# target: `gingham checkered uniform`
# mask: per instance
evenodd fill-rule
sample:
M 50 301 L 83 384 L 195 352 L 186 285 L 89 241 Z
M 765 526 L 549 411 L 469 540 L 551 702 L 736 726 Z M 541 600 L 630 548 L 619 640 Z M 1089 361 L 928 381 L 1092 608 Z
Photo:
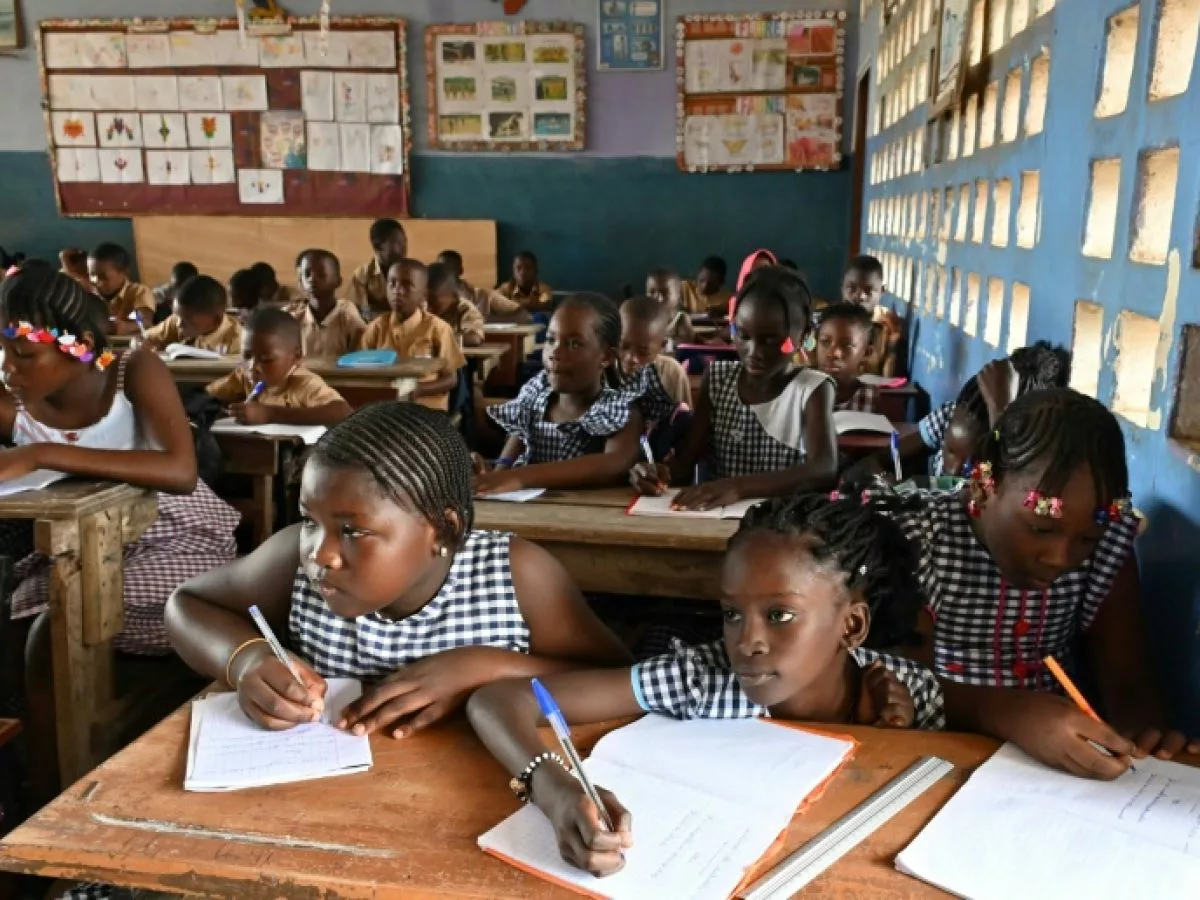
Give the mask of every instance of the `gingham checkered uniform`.
M 870 385 L 860 385 L 852 395 L 843 403 L 835 403 L 834 411 L 845 411 L 874 412 L 878 393 L 875 387 Z
M 113 639 L 116 650 L 149 656 L 170 653 L 163 618 L 163 608 L 172 591 L 185 581 L 232 561 L 237 555 L 233 534 L 240 515 L 216 496 L 203 481 L 199 481 L 191 495 L 157 494 L 157 518 L 143 536 L 123 550 L 125 628 Z M 33 419 L 19 404 L 13 435 L 15 445 L 49 442 L 115 450 L 131 450 L 146 447 L 133 407 L 124 392 L 125 365 L 131 354 L 125 353 L 119 361 L 116 390 L 110 411 L 94 425 L 68 432 L 50 428 Z M 50 559 L 33 553 L 15 565 L 14 574 L 19 583 L 12 597 L 12 618 L 36 616 L 48 607 Z
M 748 698 L 738 682 L 723 642 L 719 641 L 691 646 L 675 641 L 673 651 L 636 664 L 631 671 L 631 683 L 639 705 L 648 712 L 663 714 L 679 719 L 712 718 L 747 718 L 768 716 L 767 709 L 755 704 Z M 915 710 L 914 727 L 929 730 L 939 730 L 945 727 L 944 698 L 936 679 L 928 669 L 912 661 L 862 648 L 851 651 L 852 659 L 864 670 L 877 660 L 882 662 L 911 693 Z
M 929 449 L 935 451 L 929 462 L 929 474 L 935 476 L 942 476 L 944 467 L 942 444 L 956 405 L 954 401 L 947 401 L 922 418 L 918 424 L 919 433 L 923 442 Z M 960 472 L 948 473 L 954 475 L 960 475 Z
M 292 649 L 324 677 L 349 677 L 371 680 L 391 673 L 408 663 L 443 651 L 466 646 L 489 646 L 525 653 L 530 651 L 530 631 L 520 611 L 512 581 L 510 558 L 511 533 L 472 531 L 455 555 L 448 576 L 436 596 L 420 610 L 405 619 L 392 620 L 376 613 L 349 620 L 338 616 L 331 611 L 302 568 L 297 571 L 293 584 L 289 622 Z
M 1057 682 L 1040 663 L 1049 654 L 1069 668 L 1078 635 L 1090 627 L 1117 574 L 1132 550 L 1139 526 L 1131 515 L 1109 525 L 1091 557 L 1077 570 L 1059 578 L 1046 592 L 1022 591 L 1003 583 L 998 568 L 986 548 L 975 538 L 961 493 L 918 492 L 918 508 L 890 513 L 919 552 L 918 575 L 935 617 L 935 671 L 939 677 L 970 685 L 1059 691 Z
M 742 369 L 741 362 L 724 360 L 711 363 L 706 380 L 712 408 L 711 445 L 714 478 L 728 478 L 781 470 L 804 463 L 805 455 L 802 438 L 800 449 L 787 446 L 770 435 L 756 416 L 752 408 L 741 400 L 738 391 L 738 378 Z M 828 376 L 810 368 L 800 368 L 795 377 L 803 380 L 805 402 L 822 383 L 830 380 Z
M 561 461 L 603 452 L 605 441 L 626 427 L 633 406 L 638 406 L 648 423 L 670 416 L 675 407 L 653 367 L 646 367 L 622 381 L 617 387 L 605 386 L 590 408 L 577 420 L 557 423 L 547 420 L 547 412 L 554 393 L 544 370 L 524 385 L 515 400 L 488 409 L 488 415 L 507 433 L 521 439 L 525 448 L 515 465 L 528 465 Z

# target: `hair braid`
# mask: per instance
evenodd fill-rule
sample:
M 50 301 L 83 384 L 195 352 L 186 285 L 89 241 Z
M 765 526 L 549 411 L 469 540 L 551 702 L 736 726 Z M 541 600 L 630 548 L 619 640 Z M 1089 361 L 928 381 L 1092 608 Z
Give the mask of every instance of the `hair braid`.
M 313 457 L 322 464 L 338 467 L 359 467 L 368 472 L 385 495 L 397 503 L 421 516 L 436 529 L 441 539 L 454 548 L 459 546 L 473 526 L 473 492 L 471 459 L 466 446 L 446 415 L 412 403 L 387 402 L 370 405 L 356 412 L 324 435 L 315 447 Z
M 912 502 L 893 497 L 872 497 L 865 500 L 858 494 L 834 501 L 826 494 L 801 494 L 760 502 L 748 511 L 730 542 L 730 548 L 757 532 L 766 531 L 787 536 L 812 535 L 819 541 L 812 551 L 816 561 L 832 564 L 845 575 L 847 588 L 863 595 L 871 611 L 871 623 L 867 646 L 879 648 L 896 645 L 913 639 L 919 610 L 924 605 L 924 597 L 916 575 L 917 559 L 914 549 L 897 524 L 881 512 Z
M 1070 351 L 1060 346 L 1055 346 L 1046 341 L 1039 341 L 1032 345 L 1013 351 L 1008 360 L 1018 377 L 1017 397 L 1034 390 L 1043 390 L 1054 387 L 1065 387 L 1069 384 L 1072 358 Z M 959 408 L 971 417 L 972 423 L 980 433 L 987 429 L 989 422 L 987 407 L 978 384 L 978 376 L 973 376 L 964 385 L 955 402 L 956 413 Z
M 23 320 L 34 326 L 70 333 L 78 339 L 88 334 L 95 353 L 103 352 L 109 345 L 105 332 L 108 316 L 107 306 L 97 297 L 88 293 L 73 279 L 56 271 L 47 263 L 40 261 L 31 261 L 23 264 L 19 271 L 0 284 L 0 328 Z

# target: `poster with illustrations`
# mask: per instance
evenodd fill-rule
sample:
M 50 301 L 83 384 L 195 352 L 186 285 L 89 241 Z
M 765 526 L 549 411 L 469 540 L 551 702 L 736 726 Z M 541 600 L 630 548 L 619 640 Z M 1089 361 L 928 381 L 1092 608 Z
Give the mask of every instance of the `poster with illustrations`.
M 428 121 L 431 146 L 438 149 L 467 151 L 560 150 L 584 149 L 586 78 L 583 26 L 567 22 L 522 21 L 430 26 L 426 29 L 426 66 L 428 81 Z
M 845 12 L 806 11 L 791 13 L 680 17 L 676 31 L 678 101 L 677 106 L 677 158 L 680 168 L 689 172 L 770 170 L 831 170 L 842 163 L 842 112 L 844 77 Z
M 406 22 L 394 17 L 359 16 L 330 19 L 324 32 L 317 18 L 289 18 L 282 28 L 249 28 L 243 39 L 235 19 L 44 20 L 36 28 L 46 125 L 59 212 L 68 216 L 127 216 L 140 214 L 326 216 L 334 208 L 340 216 L 407 216 L 411 191 L 408 157 L 411 146 L 410 111 L 405 64 Z M 574 116 L 561 120 L 579 83 L 571 67 L 573 45 L 554 33 L 509 38 L 497 32 L 495 46 L 478 52 L 496 62 L 471 75 L 489 98 L 463 127 L 464 134 L 498 147 L 518 144 L 534 133 L 554 134 L 551 140 L 568 141 L 573 136 Z
M 958 100 L 965 71 L 966 51 L 969 28 L 970 0 L 940 0 L 939 35 L 937 49 L 937 61 L 931 113 L 936 115 L 952 107 Z
M 618 71 L 661 70 L 664 64 L 664 12 L 665 0 L 596 0 L 597 6 L 596 40 L 597 44 L 597 69 Z

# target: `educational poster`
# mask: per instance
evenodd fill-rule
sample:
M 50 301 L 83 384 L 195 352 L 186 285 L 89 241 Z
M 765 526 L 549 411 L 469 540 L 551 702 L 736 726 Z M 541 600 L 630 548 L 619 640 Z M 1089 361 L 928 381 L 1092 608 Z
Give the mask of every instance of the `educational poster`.
M 677 27 L 677 157 L 680 168 L 690 172 L 773 170 L 830 170 L 841 165 L 845 13 L 811 11 L 792 13 L 680 17 Z
M 566 22 L 485 22 L 468 25 L 431 25 L 426 30 L 426 66 L 428 82 L 428 122 L 431 147 L 446 151 L 580 150 L 584 149 L 586 77 L 583 25 Z M 385 137 L 372 137 L 372 146 L 383 150 Z
M 283 26 L 249 27 L 243 37 L 235 20 L 57 20 L 41 22 L 37 31 L 47 129 L 59 211 L 68 216 L 127 216 L 140 213 L 283 215 L 407 216 L 411 189 L 407 163 L 411 140 L 403 19 L 380 17 L 333 18 L 325 35 L 317 19 L 289 18 Z M 545 61 L 559 54 L 571 58 L 565 47 L 537 46 L 516 40 L 530 58 L 510 61 L 511 51 L 501 48 L 499 61 L 487 71 L 497 76 L 503 101 L 489 105 L 481 119 L 501 140 L 514 141 L 538 127 L 536 116 L 559 112 L 578 84 L 569 69 Z
M 966 49 L 969 28 L 970 0 L 941 0 L 936 74 L 933 93 L 931 112 L 935 115 L 953 106 L 958 100 L 965 69 Z
M 664 12 L 665 0 L 597 0 L 597 67 L 601 70 L 659 70 L 663 68 L 664 41 Z

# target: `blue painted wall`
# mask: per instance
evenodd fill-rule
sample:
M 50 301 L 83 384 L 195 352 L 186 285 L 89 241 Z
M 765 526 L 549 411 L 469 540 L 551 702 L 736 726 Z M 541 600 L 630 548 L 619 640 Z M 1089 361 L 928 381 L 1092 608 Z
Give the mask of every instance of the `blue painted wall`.
M 1168 436 L 1178 376 L 1182 326 L 1200 319 L 1200 273 L 1190 267 L 1200 185 L 1200 79 L 1194 71 L 1185 94 L 1150 104 L 1147 99 L 1159 0 L 1141 0 L 1136 60 L 1126 112 L 1108 119 L 1094 118 L 1109 16 L 1131 5 L 1131 0 L 1059 0 L 1052 10 L 1035 19 L 1047 0 L 1010 0 L 1030 7 L 1030 25 L 990 56 L 986 82 L 999 81 L 1002 110 L 1007 72 L 1022 67 L 1022 121 L 1028 104 L 1030 63 L 1047 47 L 1051 55 L 1049 90 L 1043 133 L 1008 143 L 993 147 L 866 188 L 863 241 L 874 253 L 914 259 L 917 270 L 935 264 L 983 276 L 978 337 L 971 337 L 926 306 L 924 278 L 913 285 L 894 284 L 898 307 L 907 307 L 920 326 L 914 373 L 938 401 L 953 398 L 962 382 L 1001 351 L 983 341 L 988 276 L 1000 276 L 1007 282 L 1001 348 L 1006 347 L 1013 281 L 1031 286 L 1027 343 L 1041 338 L 1071 346 L 1075 302 L 1083 299 L 1103 306 L 1105 343 L 1097 398 L 1111 406 L 1115 389 L 1114 367 L 1119 341 L 1117 317 L 1125 309 L 1160 321 L 1162 366 L 1155 373 L 1150 427 L 1138 427 L 1122 417 L 1135 501 L 1148 515 L 1150 528 L 1139 542 L 1145 605 L 1160 668 L 1178 723 L 1200 735 L 1200 570 L 1195 555 L 1200 543 L 1200 479 L 1194 460 Z M 985 179 L 1012 178 L 1014 188 L 1011 215 L 1015 219 L 1021 172 L 1041 170 L 1041 237 L 1034 249 L 990 246 L 995 207 L 989 202 L 985 243 L 941 241 L 936 232 L 918 239 L 867 233 L 871 201 L 917 194 Z M 1178 300 L 1172 308 L 1171 265 L 1146 265 L 1129 260 L 1140 151 L 1178 145 L 1181 155 L 1170 242 L 1178 260 Z M 1091 259 L 1080 253 L 1090 189 L 1090 160 L 1120 156 L 1122 165 L 1113 259 Z M 926 124 L 929 106 L 924 103 L 868 140 L 869 156 Z M 936 31 L 924 35 L 909 59 L 873 89 L 876 98 L 897 88 L 908 67 L 928 58 Z M 1172 214 L 1165 203 L 1146 212 L 1155 218 Z M 901 25 L 897 18 L 882 35 L 884 41 Z

